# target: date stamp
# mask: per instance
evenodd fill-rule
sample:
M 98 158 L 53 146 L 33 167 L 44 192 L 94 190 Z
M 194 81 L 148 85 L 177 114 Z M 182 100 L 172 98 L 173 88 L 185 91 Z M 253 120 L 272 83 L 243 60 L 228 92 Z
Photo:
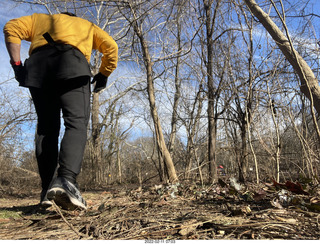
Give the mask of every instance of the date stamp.
M 144 243 L 147 244 L 174 244 L 177 242 L 174 240 L 145 240 Z

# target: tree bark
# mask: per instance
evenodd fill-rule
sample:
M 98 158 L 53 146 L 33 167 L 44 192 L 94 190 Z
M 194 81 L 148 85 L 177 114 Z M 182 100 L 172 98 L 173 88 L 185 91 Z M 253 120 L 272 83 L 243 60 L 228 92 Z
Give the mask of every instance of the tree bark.
M 176 58 L 175 77 L 175 91 L 173 107 L 171 123 L 171 132 L 169 142 L 169 152 L 171 153 L 174 151 L 175 141 L 177 129 L 178 113 L 177 112 L 180 98 L 181 80 L 179 77 L 180 73 L 180 55 Z M 177 48 L 179 53 L 181 50 L 181 26 L 179 20 L 177 20 L 177 43 L 178 47 Z

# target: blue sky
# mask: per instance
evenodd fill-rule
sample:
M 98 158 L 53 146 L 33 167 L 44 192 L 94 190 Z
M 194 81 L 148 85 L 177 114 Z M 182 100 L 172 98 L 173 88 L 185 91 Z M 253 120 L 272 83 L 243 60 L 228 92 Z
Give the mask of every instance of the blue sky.
M 0 0 L 0 26 L 2 30 L 6 22 L 13 18 L 31 14 L 35 12 L 45 12 L 47 11 L 39 6 L 33 6 L 32 10 L 28 5 L 24 4 L 17 5 L 9 0 Z M 3 34 L 1 32 L 0 39 L 0 61 L 2 65 L 0 67 L 0 77 L 7 76 L 10 71 L 13 76 L 9 62 L 9 58 L 5 47 Z M 320 0 L 310 0 L 308 6 L 314 13 L 320 16 Z M 314 26 L 317 39 L 320 39 L 320 17 L 312 17 L 312 23 Z M 29 45 L 25 42 L 22 46 L 21 56 L 23 60 L 28 57 L 28 49 Z M 299 9 L 296 10 L 299 12 Z M 259 2 L 259 0 L 256 1 Z
M 0 0 L 0 26 L 2 30 L 6 22 L 13 18 L 31 14 L 35 12 L 46 12 L 45 9 L 36 6 L 32 9 L 27 5 L 20 4 L 19 6 L 9 0 Z M 4 40 L 3 34 L 1 32 L 0 39 L 0 61 L 2 65 L 0 67 L 0 83 L 5 80 L 8 80 L 9 78 L 13 78 L 13 73 L 11 67 L 9 63 L 9 57 L 6 50 Z M 320 16 L 320 0 L 310 0 L 308 6 L 316 15 Z M 320 40 L 320 18 L 318 17 L 312 17 L 312 24 L 315 29 L 315 35 L 318 40 Z M 28 57 L 28 52 L 29 44 L 25 41 L 22 46 L 21 54 L 22 60 Z M 23 93 L 27 96 L 28 90 L 23 88 L 17 88 Z M 13 79 L 9 82 L 16 88 L 18 87 L 17 83 Z M 112 79 L 116 79 L 118 76 L 116 72 Z M 298 8 L 296 12 L 299 12 Z M 260 2 L 259 0 L 256 2 Z

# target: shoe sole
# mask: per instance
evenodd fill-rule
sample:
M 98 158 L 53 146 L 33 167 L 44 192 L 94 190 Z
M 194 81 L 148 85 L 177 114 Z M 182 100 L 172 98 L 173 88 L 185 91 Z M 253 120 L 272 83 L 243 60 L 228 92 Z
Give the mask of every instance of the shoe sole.
M 42 208 L 46 208 L 44 209 L 51 207 L 53 205 L 51 201 L 47 200 L 43 200 L 45 201 L 40 202 L 40 207 Z
M 81 202 L 75 198 L 74 198 L 67 193 L 63 188 L 55 187 L 56 188 L 51 188 L 47 193 L 47 198 L 50 200 L 52 200 L 59 206 L 63 209 L 72 211 L 78 208 L 85 210 L 88 208 Z

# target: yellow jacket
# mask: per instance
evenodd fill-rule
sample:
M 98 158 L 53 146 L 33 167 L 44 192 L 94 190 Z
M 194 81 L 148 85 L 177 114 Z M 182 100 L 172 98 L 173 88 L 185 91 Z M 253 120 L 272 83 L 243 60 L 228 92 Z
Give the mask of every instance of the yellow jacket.
M 47 32 L 50 34 L 54 41 L 58 43 L 62 43 L 71 45 L 75 47 L 83 53 L 88 61 L 89 63 L 90 60 L 92 49 L 96 49 L 103 54 L 102 61 L 99 71 L 105 76 L 109 76 L 117 66 L 118 54 L 118 46 L 111 36 L 96 25 L 84 19 L 64 14 L 55 14 L 51 15 L 45 14 L 34 14 L 29 16 L 25 16 L 8 21 L 4 27 L 5 41 L 7 42 L 20 44 L 22 40 L 30 41 L 31 45 L 29 51 L 30 55 L 34 49 L 48 44 L 42 35 Z

